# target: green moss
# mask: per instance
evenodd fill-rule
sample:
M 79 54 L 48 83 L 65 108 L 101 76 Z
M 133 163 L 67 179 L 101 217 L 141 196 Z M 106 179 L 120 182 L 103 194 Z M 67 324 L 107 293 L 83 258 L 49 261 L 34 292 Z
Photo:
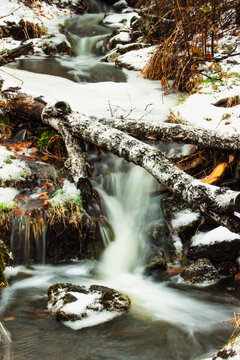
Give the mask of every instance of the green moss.
M 0 205 L 0 211 L 8 212 L 9 211 L 13 209 L 16 205 L 16 201 L 3 201 L 5 202 L 1 202 Z

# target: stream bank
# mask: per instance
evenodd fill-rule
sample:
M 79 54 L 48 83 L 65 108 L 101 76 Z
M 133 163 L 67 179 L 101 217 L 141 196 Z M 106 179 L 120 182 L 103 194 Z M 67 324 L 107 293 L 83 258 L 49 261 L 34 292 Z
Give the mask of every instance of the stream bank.
M 163 96 L 160 83 L 155 83 L 141 79 L 136 79 L 136 73 L 131 73 L 127 71 L 122 71 L 111 66 L 106 66 L 111 69 L 108 80 L 112 80 L 115 82 L 102 82 L 101 76 L 99 77 L 104 70 L 101 68 L 97 75 L 91 74 L 91 71 L 81 74 L 81 70 L 85 66 L 83 61 L 80 68 L 78 65 L 83 54 L 88 56 L 84 59 L 85 64 L 91 61 L 95 69 L 96 59 L 90 51 L 90 54 L 80 53 L 79 57 L 73 58 L 55 59 L 47 60 L 47 64 L 43 66 L 42 72 L 50 72 L 51 75 L 62 75 L 63 73 L 74 82 L 62 78 L 45 75 L 40 75 L 22 70 L 12 70 L 7 68 L 8 72 L 13 74 L 19 78 L 24 80 L 24 85 L 21 90 L 36 96 L 44 95 L 46 100 L 52 102 L 56 99 L 63 98 L 69 101 L 74 108 L 85 112 L 90 115 L 105 116 L 110 114 L 108 113 L 114 114 L 114 116 L 126 116 L 129 112 L 138 119 L 144 115 L 145 118 L 160 120 L 159 112 L 161 115 L 161 119 L 165 120 L 167 115 L 169 112 L 169 108 L 176 104 L 177 94 L 173 95 L 166 100 Z M 227 335 L 222 336 L 221 339 L 215 339 L 212 332 L 213 341 L 209 344 L 202 344 L 206 339 L 204 332 L 198 329 L 199 321 L 195 317 L 193 312 L 197 313 L 199 304 L 197 299 L 197 303 L 186 300 L 185 295 L 189 291 L 190 293 L 195 291 L 187 288 L 183 291 L 181 285 L 176 285 L 175 282 L 178 278 L 174 278 L 174 285 L 170 282 L 163 283 L 163 286 L 157 286 L 155 283 L 145 279 L 140 276 L 134 274 L 131 276 L 133 269 L 137 268 L 140 265 L 139 264 L 131 265 L 127 270 L 127 275 L 123 276 L 124 270 L 118 271 L 112 279 L 105 280 L 109 286 L 116 286 L 113 284 L 118 284 L 119 289 L 130 294 L 133 299 L 136 299 L 136 305 L 129 316 L 123 317 L 128 319 L 133 317 L 133 321 L 129 323 L 134 325 L 135 328 L 141 325 L 146 329 L 146 331 L 152 334 L 152 329 L 156 327 L 156 332 L 163 334 L 164 331 L 170 334 L 167 338 L 168 343 L 173 343 L 171 339 L 178 335 L 181 340 L 187 334 L 187 336 L 192 339 L 191 346 L 195 348 L 190 356 L 190 348 L 181 348 L 180 341 L 176 343 L 172 353 L 172 358 L 178 354 L 181 359 L 189 359 L 193 356 L 203 355 L 214 351 L 217 346 Z M 173 227 L 172 220 L 174 219 L 168 219 L 168 223 L 170 223 L 170 229 L 166 230 L 166 226 L 160 226 L 162 219 L 156 219 L 158 223 L 156 228 L 153 224 L 153 230 L 150 235 L 153 240 L 153 251 L 162 246 L 159 242 L 161 243 L 166 231 L 167 233 L 166 239 L 169 240 L 169 232 L 170 230 L 171 237 L 170 238 L 174 240 L 171 247 L 174 251 L 180 244 L 180 250 L 182 245 L 190 244 L 191 239 L 189 235 L 189 228 L 185 229 L 185 234 L 182 228 L 187 224 L 189 226 L 189 217 L 199 221 L 199 214 L 193 215 L 188 213 L 188 209 L 184 208 L 178 209 L 174 215 L 175 224 Z M 159 354 L 159 345 L 157 345 L 157 336 L 154 337 L 153 346 L 156 350 L 153 352 L 152 347 L 142 344 L 145 350 L 144 354 L 137 354 L 132 350 L 133 345 L 129 344 L 128 353 L 117 344 L 117 347 L 110 350 L 111 355 L 104 353 L 103 358 L 114 356 L 123 359 L 129 356 L 133 358 L 138 356 L 147 357 L 151 355 L 154 360 Z M 236 310 L 235 305 L 235 300 L 237 304 L 238 294 L 235 295 L 235 290 L 237 286 L 234 282 L 230 288 L 226 283 L 222 286 L 227 295 L 229 290 L 230 297 L 226 296 L 226 302 L 229 305 L 234 305 L 229 312 L 223 307 L 223 310 L 220 305 L 219 312 L 215 313 L 212 307 L 213 312 L 207 313 L 208 301 L 201 303 L 203 311 L 211 317 L 211 319 L 220 317 L 222 319 L 221 312 L 225 314 L 224 320 L 231 317 L 232 312 Z M 95 160 L 97 164 L 99 161 L 99 172 L 102 173 L 104 168 L 106 175 L 113 172 L 113 169 L 107 165 L 106 157 L 103 154 L 104 161 L 100 163 L 100 157 L 98 153 L 94 153 L 89 156 L 96 159 Z M 30 68 L 30 63 L 34 64 L 36 60 L 35 69 L 39 69 L 41 60 L 44 63 L 46 59 L 33 59 L 20 60 L 17 66 Z M 148 320 L 149 318 L 149 312 L 147 308 L 144 304 L 148 304 L 149 301 L 151 305 L 150 308 L 154 309 L 154 321 L 158 318 L 157 324 L 154 322 L 143 321 L 138 320 L 139 314 L 144 314 Z M 238 264 L 236 260 L 238 259 L 239 246 L 238 241 L 236 241 L 236 250 L 233 251 L 233 255 L 232 257 L 235 269 L 231 270 L 231 276 L 235 276 L 238 271 Z M 159 304 L 163 307 L 159 309 L 159 308 L 155 303 L 159 298 L 163 299 L 168 298 L 173 300 L 169 309 L 167 306 L 167 318 L 164 317 L 164 311 L 167 304 Z M 83 270 L 79 270 L 78 274 L 83 282 L 85 281 L 85 274 L 87 279 L 91 278 L 91 283 L 95 269 L 95 265 L 91 271 L 85 273 L 84 270 L 85 265 L 83 265 Z M 70 19 L 67 27 L 66 27 L 72 36 L 75 35 L 75 27 L 77 27 L 78 23 L 77 19 Z M 157 261 L 152 266 L 150 273 L 154 273 L 157 268 L 162 274 L 162 265 L 161 256 L 158 256 Z M 202 293 L 206 295 L 206 300 L 210 297 L 214 304 L 221 302 L 220 295 L 223 290 L 219 291 L 219 296 L 215 297 L 215 296 L 208 295 L 208 287 L 206 293 Z M 50 273 L 52 270 L 54 273 L 53 267 L 48 273 L 48 269 L 46 266 L 45 271 L 46 277 L 50 277 L 52 281 L 60 281 L 60 277 L 59 273 L 54 279 Z M 47 283 L 41 276 L 38 278 L 32 279 L 34 281 L 38 279 L 41 284 L 39 288 L 43 295 L 43 290 Z M 185 321 L 178 318 L 181 313 L 188 313 L 189 329 Z M 40 297 L 39 303 L 41 303 L 40 308 L 44 310 L 46 303 L 46 297 Z M 214 234 L 215 238 L 211 237 L 211 241 L 218 242 L 219 238 L 219 233 L 223 233 L 221 228 L 218 233 Z M 21 82 L 20 80 L 11 78 L 12 86 L 19 86 Z M 162 355 L 163 359 L 167 357 L 170 349 L 165 347 L 163 350 Z M 142 293 L 145 286 L 150 295 L 150 296 L 146 298 L 142 297 Z M 195 223 L 190 232 L 193 236 L 198 227 L 199 223 Z M 224 240 L 239 240 L 231 235 L 227 234 Z M 193 305 L 193 311 L 189 313 L 187 311 L 187 305 L 189 304 Z M 124 223 L 119 230 L 114 231 L 118 234 L 120 230 L 130 227 Z M 19 358 L 24 355 L 24 350 L 19 348 L 15 351 L 19 351 Z M 123 167 L 125 172 L 128 165 L 121 165 L 117 172 L 121 172 Z M 88 333 L 90 338 L 95 332 L 98 333 L 97 329 L 91 331 L 90 328 Z M 138 282 L 140 286 L 135 293 L 134 291 L 134 284 Z M 79 52 L 84 48 L 86 53 L 87 49 L 82 46 L 82 42 L 79 43 Z M 128 244 L 132 239 L 134 234 L 130 234 L 130 241 L 127 235 L 124 240 L 128 240 Z M 9 77 L 7 74 L 8 81 L 2 85 L 5 87 L 9 87 Z M 180 272 L 184 269 L 174 269 L 174 264 L 170 270 Z M 93 352 L 92 357 L 100 358 L 102 356 Z M 177 288 L 176 292 L 168 291 L 172 286 Z M 32 304 L 33 300 L 29 301 L 33 306 L 32 313 L 36 312 L 35 305 Z M 66 248 L 63 247 L 61 251 L 64 257 L 66 253 Z M 201 291 L 196 291 L 196 299 L 199 295 L 201 299 Z M 179 303 L 183 302 L 184 304 L 183 308 L 178 309 Z M 178 329 L 182 326 L 187 328 L 186 332 Z M 16 280 L 16 287 L 21 286 L 25 287 L 21 281 L 18 285 Z M 73 246 L 70 246 L 74 254 L 79 249 L 75 250 Z M 184 297 L 178 297 L 179 292 L 184 293 Z M 27 290 L 29 285 L 32 284 L 31 279 L 26 285 Z M 178 213 L 181 214 L 180 219 L 181 217 L 180 227 L 179 224 Z M 23 306 L 25 309 L 29 309 L 29 303 Z M 127 321 L 123 319 L 123 323 L 122 328 L 126 325 Z M 130 336 L 134 338 L 137 338 L 136 332 Z M 156 258 L 156 254 L 153 252 L 151 258 Z M 35 295 L 38 299 L 39 297 L 34 290 L 33 299 Z M 39 271 L 44 271 L 44 267 L 39 267 Z M 67 271 L 72 268 L 70 264 L 70 268 L 62 268 Z M 26 317 L 25 319 L 20 319 L 19 325 L 22 320 L 25 324 Z M 86 350 L 86 356 L 90 353 L 88 348 Z M 127 254 L 125 249 L 123 252 L 123 257 Z M 217 259 L 216 263 L 220 263 L 222 259 Z M 49 322 L 48 320 L 44 323 L 49 327 Z M 33 277 L 33 273 L 29 272 L 30 278 Z M 52 60 L 53 65 L 50 68 L 49 64 Z M 57 70 L 56 63 L 61 64 Z M 4 294 L 8 300 L 7 290 Z M 205 316 L 203 320 L 209 325 Z M 93 83 L 93 79 L 97 79 L 97 83 Z M 49 238 L 54 238 L 56 235 L 50 236 L 48 234 Z M 234 301 L 231 300 L 232 290 Z M 122 198 L 128 198 L 127 193 Z M 10 294 L 13 289 L 9 286 Z M 74 347 L 77 352 L 77 346 L 75 343 Z M 78 21 L 82 26 L 82 19 Z M 93 101 L 93 97 L 97 99 L 97 102 Z M 111 189 L 110 194 L 116 192 Z M 179 323 L 176 328 L 174 322 Z M 65 334 L 65 330 L 61 330 L 62 334 Z M 160 218 L 159 207 L 157 211 Z M 210 325 L 214 327 L 212 322 L 210 320 Z M 92 52 L 93 48 L 91 44 L 90 48 Z M 112 272 L 112 268 L 106 272 Z M 171 319 L 170 313 L 174 313 Z M 161 340 L 164 344 L 164 336 Z M 144 204 L 140 206 L 145 207 L 145 199 Z M 72 272 L 75 270 L 70 270 L 70 276 Z M 92 83 L 85 83 L 86 80 Z M 26 292 L 23 298 L 27 297 Z M 140 305 L 137 300 L 140 298 Z M 117 336 L 118 331 L 117 329 L 115 335 Z M 203 242 L 207 243 L 206 238 Z M 221 248 L 218 252 L 222 253 Z M 124 16 L 129 18 L 128 14 Z M 54 80 L 55 86 L 52 86 Z M 197 258 L 193 256 L 194 261 Z M 80 280 L 75 278 L 76 282 Z M 12 333 L 12 329 L 10 325 L 10 330 Z M 140 195 L 137 193 L 136 198 Z M 15 283 L 14 277 L 12 282 Z M 2 76 L 6 79 L 6 75 Z M 174 144 L 172 148 L 176 148 Z M 152 191 L 156 191 L 156 189 L 152 189 Z M 173 229 L 175 233 L 171 233 Z M 199 255 L 201 259 L 203 255 Z M 115 260 L 113 256 L 111 260 Z M 20 294 L 23 290 L 19 290 Z M 31 326 L 35 326 L 31 322 Z M 151 303 L 151 298 L 154 301 Z M 149 343 L 152 343 L 149 338 Z M 119 349 L 120 353 L 115 348 Z M 30 353 L 30 356 L 35 356 Z M 47 358 L 48 355 L 43 355 Z M 56 73 L 52 74 L 54 70 Z M 169 252 L 171 255 L 171 248 Z M 228 273 L 223 275 L 230 275 Z M 124 280 L 122 282 L 121 276 Z M 211 287 L 209 291 L 211 294 Z M 119 75 L 113 75 L 113 73 Z M 132 214 L 130 218 L 132 220 Z M 213 286 L 213 292 L 215 291 Z M 77 341 L 77 335 L 75 339 Z M 140 245 L 141 250 L 142 245 Z M 114 327 L 116 323 L 112 326 Z

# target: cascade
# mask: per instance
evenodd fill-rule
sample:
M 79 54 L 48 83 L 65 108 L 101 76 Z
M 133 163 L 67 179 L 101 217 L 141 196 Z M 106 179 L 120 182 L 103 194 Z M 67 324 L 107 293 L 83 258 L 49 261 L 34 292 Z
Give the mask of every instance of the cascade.
M 46 221 L 44 216 L 38 216 L 34 218 L 27 216 L 14 216 L 12 223 L 12 229 L 10 241 L 11 246 L 11 250 L 14 255 L 15 263 L 20 264 L 31 264 L 33 261 L 39 263 L 45 264 L 46 254 Z
M 115 239 L 111 243 L 109 239 L 109 244 L 103 255 L 99 270 L 105 274 L 109 274 L 134 271 L 142 262 L 148 251 L 144 236 L 144 227 L 149 219 L 153 220 L 156 215 L 159 216 L 160 206 L 157 206 L 157 199 L 152 199 L 150 205 L 150 192 L 156 187 L 156 183 L 153 178 L 144 170 L 137 166 L 133 166 L 128 173 L 114 173 L 105 177 L 102 189 L 99 189 L 105 204 L 107 217 L 113 229 Z M 111 194 L 110 196 L 107 191 Z

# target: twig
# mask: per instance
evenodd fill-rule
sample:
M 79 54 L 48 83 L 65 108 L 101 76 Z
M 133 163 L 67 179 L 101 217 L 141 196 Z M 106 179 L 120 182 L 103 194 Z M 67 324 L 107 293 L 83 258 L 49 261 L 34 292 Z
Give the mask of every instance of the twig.
M 21 8 L 21 4 L 20 6 L 8 14 L 0 17 L 0 19 L 2 19 L 11 15 L 15 12 L 20 8 Z

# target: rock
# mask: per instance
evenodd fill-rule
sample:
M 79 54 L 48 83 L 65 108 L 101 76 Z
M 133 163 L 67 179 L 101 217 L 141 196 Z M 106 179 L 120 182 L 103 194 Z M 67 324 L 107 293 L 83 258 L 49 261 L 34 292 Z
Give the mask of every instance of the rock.
M 228 241 L 222 241 L 216 242 L 209 244 L 203 245 L 191 246 L 188 251 L 188 258 L 194 260 L 201 258 L 207 258 L 214 263 L 219 263 L 225 261 L 235 260 L 239 255 L 240 247 L 240 239 L 234 239 L 236 240 Z
M 187 284 L 198 284 L 202 283 L 206 281 L 213 281 L 218 279 L 218 271 L 208 259 L 199 259 L 196 261 L 188 267 L 182 272 L 181 276 Z
M 189 208 L 187 204 L 175 196 L 161 200 L 161 206 L 165 220 L 166 220 L 175 235 L 176 233 L 185 247 L 188 247 L 190 243 L 191 237 L 195 234 L 200 222 L 201 216 L 198 211 L 193 211 Z
M 12 254 L 8 248 L 2 240 L 0 240 L 0 289 L 8 285 L 8 283 L 6 277 L 4 273 L 4 269 L 8 266 L 12 265 L 13 261 L 13 257 Z
M 69 283 L 58 283 L 49 287 L 48 292 L 49 301 L 48 304 L 48 308 L 51 314 L 55 316 L 58 321 L 63 321 L 64 325 L 68 326 L 76 330 L 86 327 L 94 326 L 112 319 L 128 311 L 130 304 L 130 299 L 125 295 L 113 289 L 99 285 L 93 285 L 88 288 L 84 286 L 76 285 Z
M 151 275 L 165 271 L 166 271 L 167 267 L 167 264 L 164 253 L 162 250 L 158 250 L 151 256 L 150 256 L 149 260 L 146 266 L 145 267 L 145 271 L 144 271 L 146 275 Z
M 74 52 L 73 51 L 66 41 L 63 41 L 59 43 L 54 43 L 54 41 L 50 40 L 51 41 L 47 42 L 44 43 L 42 48 L 44 53 L 47 55 L 51 56 L 55 56 L 56 54 L 63 55 L 73 55 Z
M 126 0 L 120 0 L 116 2 L 115 2 L 113 6 L 117 12 L 120 12 L 125 9 L 128 8 L 128 4 Z

